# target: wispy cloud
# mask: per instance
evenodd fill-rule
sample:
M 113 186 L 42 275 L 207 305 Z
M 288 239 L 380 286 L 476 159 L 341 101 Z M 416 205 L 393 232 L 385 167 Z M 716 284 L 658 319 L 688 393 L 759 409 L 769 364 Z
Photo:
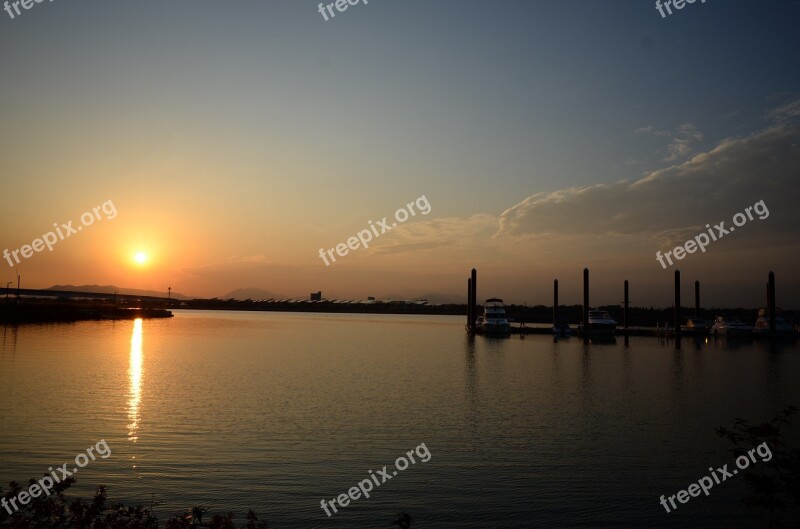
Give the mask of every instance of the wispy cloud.
M 652 126 L 646 126 L 635 130 L 634 133 L 638 135 L 650 135 L 660 137 L 670 138 L 670 142 L 665 147 L 667 154 L 662 161 L 672 162 L 685 157 L 692 152 L 693 145 L 702 140 L 703 136 L 694 124 L 687 122 L 679 126 L 675 131 L 659 130 Z
M 375 254 L 393 254 L 406 252 L 414 250 L 431 250 L 445 247 L 449 248 L 470 249 L 481 248 L 490 240 L 493 233 L 497 231 L 498 221 L 497 215 L 487 214 L 476 214 L 466 218 L 451 217 L 404 225 L 391 235 L 379 240 L 380 244 L 376 245 Z
M 798 173 L 800 166 L 800 151 L 796 146 L 800 133 L 800 125 L 783 123 L 746 138 L 723 140 L 711 151 L 698 154 L 688 161 L 655 171 L 637 181 L 579 187 L 532 195 L 501 214 L 499 235 L 516 237 L 547 234 L 552 235 L 564 234 L 594 236 L 637 235 L 649 238 L 663 238 L 663 233 L 702 226 L 709 222 L 730 218 L 732 214 L 760 199 L 780 210 L 792 224 L 772 228 L 777 231 L 795 231 L 800 219 L 795 204 L 800 188 Z
M 662 137 L 668 137 L 672 135 L 672 133 L 668 131 L 663 130 L 659 130 L 652 126 L 646 126 L 635 130 L 634 133 L 638 135 L 652 135 Z
M 771 119 L 781 123 L 795 119 L 800 118 L 800 98 L 791 101 L 777 108 L 769 113 L 768 116 Z

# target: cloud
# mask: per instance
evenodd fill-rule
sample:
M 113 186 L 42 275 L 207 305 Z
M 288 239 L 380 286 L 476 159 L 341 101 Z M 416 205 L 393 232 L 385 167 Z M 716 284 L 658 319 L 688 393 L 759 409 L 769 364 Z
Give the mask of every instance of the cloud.
M 693 145 L 703 139 L 703 135 L 699 132 L 694 124 L 687 122 L 679 126 L 675 132 L 663 130 L 659 130 L 652 126 L 641 127 L 633 132 L 638 135 L 650 135 L 658 137 L 666 137 L 671 139 L 670 143 L 665 146 L 667 154 L 662 160 L 668 162 L 675 161 L 686 156 L 691 153 Z
M 791 101 L 775 109 L 768 114 L 769 118 L 777 122 L 782 123 L 800 118 L 800 98 Z
M 663 161 L 674 161 L 687 155 L 691 152 L 693 143 L 699 142 L 703 139 L 703 135 L 697 130 L 695 126 L 690 123 L 680 125 L 677 133 L 673 137 L 672 142 L 666 147 L 668 154 Z
M 727 138 L 710 151 L 698 154 L 685 162 L 654 171 L 639 180 L 570 188 L 552 192 L 534 194 L 500 214 L 498 237 L 535 237 L 545 235 L 582 235 L 596 237 L 607 237 L 619 235 L 636 235 L 651 239 L 665 239 L 665 234 L 702 229 L 707 224 L 731 219 L 733 215 L 763 198 L 771 211 L 778 211 L 785 220 L 780 223 L 774 222 L 770 229 L 774 234 L 790 232 L 796 234 L 799 217 L 795 203 L 800 187 L 800 150 L 796 147 L 800 134 L 800 125 L 783 121 L 746 138 Z M 696 138 L 700 135 L 687 123 L 679 132 L 686 138 Z
M 672 133 L 668 131 L 657 130 L 654 126 L 646 126 L 635 130 L 634 133 L 638 135 L 643 135 L 647 134 L 662 137 L 667 137 L 672 136 Z
M 375 255 L 395 254 L 413 251 L 438 249 L 444 247 L 466 249 L 479 248 L 485 245 L 491 238 L 492 234 L 496 232 L 498 219 L 496 215 L 486 214 L 476 214 L 466 218 L 451 217 L 402 225 L 390 234 L 384 235 L 375 241 Z

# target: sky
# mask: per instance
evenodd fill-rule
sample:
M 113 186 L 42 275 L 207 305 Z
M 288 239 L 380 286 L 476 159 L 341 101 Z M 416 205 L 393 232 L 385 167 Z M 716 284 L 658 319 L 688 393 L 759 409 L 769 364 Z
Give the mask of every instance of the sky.
M 469 269 L 479 269 L 479 298 L 500 297 L 511 303 L 550 304 L 553 279 L 559 279 L 562 303 L 580 303 L 582 269 L 592 271 L 592 305 L 620 303 L 624 279 L 630 280 L 633 305 L 663 307 L 671 305 L 673 271 L 680 268 L 687 300 L 694 280 L 702 281 L 704 306 L 764 306 L 768 271 L 776 272 L 779 306 L 800 308 L 799 194 L 800 182 L 800 1 L 710 0 L 688 4 L 664 18 L 649 0 L 561 1 L 363 0 L 325 20 L 316 3 L 304 0 L 188 1 L 54 0 L 14 14 L 0 11 L 0 178 L 4 206 L 0 212 L 1 282 L 20 280 L 26 288 L 94 284 L 213 297 L 251 286 L 281 297 L 304 297 L 317 290 L 334 299 L 402 297 L 465 301 Z M 724 221 L 727 231 L 735 215 L 761 201 L 760 214 L 702 249 L 664 266 L 656 258 Z M 58 227 L 65 236 L 50 246 L 12 254 Z M 403 222 L 395 220 L 396 210 L 425 203 Z M 366 248 L 351 237 L 372 231 Z M 386 217 L 388 230 L 370 228 Z

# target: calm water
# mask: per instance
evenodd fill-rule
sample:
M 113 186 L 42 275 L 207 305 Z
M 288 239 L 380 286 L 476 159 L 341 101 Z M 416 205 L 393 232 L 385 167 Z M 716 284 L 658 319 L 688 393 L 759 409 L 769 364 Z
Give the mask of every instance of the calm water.
M 461 317 L 205 312 L 178 311 L 174 319 L 4 328 L 0 353 L 0 482 L 25 481 L 67 461 L 104 438 L 113 452 L 78 471 L 75 492 L 84 495 L 104 483 L 115 501 L 149 503 L 154 492 L 162 519 L 198 504 L 243 515 L 249 507 L 266 516 L 276 529 L 389 527 L 397 511 L 411 512 L 420 528 L 643 527 L 766 527 L 759 512 L 741 507 L 745 479 L 737 475 L 668 515 L 657 501 L 708 474 L 708 466 L 734 465 L 728 443 L 714 435 L 715 426 L 732 425 L 736 416 L 765 421 L 788 403 L 800 404 L 800 349 L 790 344 L 771 350 L 765 344 L 685 343 L 682 350 L 653 338 L 632 338 L 628 348 L 622 343 L 585 345 L 575 338 L 554 344 L 546 335 L 506 339 L 466 338 Z M 428 462 L 418 462 L 328 519 L 320 507 L 321 498 L 332 499 L 383 467 L 423 442 L 433 456 Z

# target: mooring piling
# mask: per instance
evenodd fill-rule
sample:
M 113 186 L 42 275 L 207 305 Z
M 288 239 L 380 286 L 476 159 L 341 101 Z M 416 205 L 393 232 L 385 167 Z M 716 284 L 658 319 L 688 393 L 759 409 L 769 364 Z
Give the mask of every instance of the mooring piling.
M 623 324 L 627 336 L 627 332 L 629 325 L 628 313 L 629 305 L 629 281 L 626 279 L 624 282 L 624 291 L 623 314 Z
M 674 326 L 676 339 L 680 338 L 680 333 L 681 329 L 680 324 L 681 299 L 680 284 L 680 270 L 675 270 L 674 277 Z
M 471 329 L 474 333 L 477 316 L 477 272 L 474 267 L 471 271 L 471 314 L 472 312 Z
M 470 276 L 467 281 L 468 290 L 467 311 L 467 323 L 466 327 L 468 332 L 472 332 L 472 327 L 474 320 L 472 312 L 472 280 Z
M 699 280 L 695 280 L 695 311 L 694 315 L 695 319 L 700 319 L 700 284 Z
M 557 327 L 558 316 L 559 306 L 559 302 L 558 295 L 559 297 L 558 286 L 558 281 L 559 280 L 555 279 L 553 289 L 553 326 L 555 330 Z
M 584 268 L 583 275 L 583 297 L 582 320 L 582 327 L 584 335 L 589 335 L 589 323 L 588 319 L 589 303 L 589 272 L 588 268 Z
M 768 294 L 769 325 L 770 336 L 774 337 L 776 333 L 776 302 L 775 295 L 776 297 L 775 284 L 775 275 L 773 271 L 769 271 Z

